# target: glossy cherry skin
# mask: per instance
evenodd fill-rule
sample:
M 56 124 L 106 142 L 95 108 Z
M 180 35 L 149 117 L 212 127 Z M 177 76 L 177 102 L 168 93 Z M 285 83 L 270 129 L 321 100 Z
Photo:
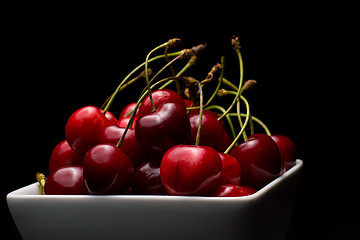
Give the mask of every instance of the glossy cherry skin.
M 186 108 L 185 102 L 181 96 L 175 92 L 171 90 L 165 89 L 161 89 L 163 90 L 157 90 L 153 92 L 152 93 L 152 98 L 156 109 L 161 105 L 165 103 L 174 103 L 178 104 L 184 108 Z M 139 117 L 152 113 L 152 108 L 149 96 L 144 99 L 139 108 L 137 115 Z
M 90 194 L 119 194 L 128 189 L 133 179 L 134 169 L 133 164 L 129 157 L 118 148 L 113 145 L 107 144 L 99 144 L 90 149 L 85 156 L 84 161 L 84 170 L 83 172 L 85 185 L 87 188 Z
M 126 128 L 128 124 L 128 123 L 130 120 L 131 116 L 126 117 L 121 118 L 117 121 L 117 125 L 122 128 Z M 135 125 L 137 120 L 137 116 L 136 118 L 135 116 L 132 124 L 130 128 L 131 129 L 135 129 Z
M 59 169 L 63 167 L 77 165 L 82 165 L 84 156 L 76 152 L 71 148 L 66 140 L 63 140 L 56 146 L 52 152 L 49 162 L 49 174 L 55 173 L 54 172 L 58 169 Z
M 46 181 L 44 188 L 44 195 L 80 195 L 89 194 L 85 186 L 83 179 L 83 166 L 71 166 L 67 167 L 61 168 L 50 174 Z
M 101 111 L 101 110 L 96 107 L 92 106 L 88 106 L 81 108 L 72 114 L 68 120 L 65 129 L 65 135 L 70 147 L 79 153 L 85 155 L 88 150 L 97 144 L 97 140 L 99 135 L 105 127 L 112 125 L 112 124 Z
M 236 185 L 240 185 L 241 183 L 242 170 L 240 165 L 236 158 L 230 155 L 223 153 L 219 153 L 219 155 L 222 161 L 222 168 L 219 183 L 219 185 L 231 184 Z
M 138 102 L 133 102 L 124 107 L 119 116 L 119 119 L 126 117 L 129 113 L 133 111 L 137 103 Z M 139 108 L 137 111 L 138 113 Z M 128 115 L 131 116 L 131 115 L 132 114 Z
M 108 110 L 105 114 L 105 117 L 109 120 L 112 125 L 117 124 L 118 119 L 117 121 L 116 117 L 110 112 Z M 101 110 L 102 113 L 105 111 Z
M 133 191 L 138 194 L 159 195 L 166 195 L 167 193 L 164 188 L 161 181 L 160 174 L 160 161 L 156 159 L 152 159 L 143 163 L 139 166 L 138 167 L 135 172 L 135 176 L 133 186 Z
M 216 197 L 239 197 L 251 195 L 251 194 L 247 188 L 241 186 L 230 184 L 226 184 L 228 185 L 223 185 L 219 186 L 216 188 L 214 190 L 209 196 Z
M 205 110 L 203 112 L 201 132 L 200 133 L 200 146 L 209 146 L 217 150 L 220 144 L 224 137 L 224 129 L 220 121 L 217 120 L 217 115 L 211 111 Z M 187 144 L 195 144 L 196 136 L 198 130 L 199 122 L 199 111 L 191 111 L 189 115 L 190 125 L 190 133 L 187 140 Z
M 168 150 L 163 157 L 160 166 L 160 172 L 161 180 L 166 191 L 171 195 L 181 195 L 185 196 L 206 195 L 216 187 L 219 181 L 222 167 L 221 158 L 216 150 L 207 146 L 181 145 L 177 145 Z
M 128 130 L 124 139 L 120 147 L 121 150 L 130 157 L 134 164 L 134 166 L 137 166 L 148 159 L 148 155 L 146 151 L 138 145 L 135 135 L 135 130 L 129 129 Z M 113 125 L 113 126 L 106 127 L 103 132 L 99 135 L 98 143 L 107 144 L 113 144 L 115 147 L 122 136 L 125 130 L 125 128 L 121 128 L 117 125 Z
M 280 152 L 281 158 L 284 164 L 284 169 L 282 170 L 286 171 L 288 170 L 296 164 L 296 147 L 292 140 L 288 137 L 284 135 L 272 135 L 271 137 L 276 143 L 278 147 Z
M 188 135 L 190 129 L 190 125 L 186 109 L 181 105 L 174 103 L 164 103 L 157 108 L 156 112 L 139 117 L 136 123 L 135 130 L 136 139 L 139 145 L 143 148 L 149 150 L 150 153 L 155 156 L 162 156 L 170 147 L 183 143 Z
M 280 154 L 277 146 L 275 142 L 270 137 L 265 134 L 255 134 L 249 137 L 248 141 L 244 142 L 233 148 L 230 154 L 236 158 L 239 162 L 242 169 L 242 179 L 243 183 L 254 187 L 259 189 L 278 177 L 281 174 L 282 166 Z
M 219 144 L 218 146 L 217 144 L 216 150 L 219 152 L 225 152 L 226 149 L 232 144 L 233 140 L 230 136 L 225 130 L 223 134 L 223 139 Z

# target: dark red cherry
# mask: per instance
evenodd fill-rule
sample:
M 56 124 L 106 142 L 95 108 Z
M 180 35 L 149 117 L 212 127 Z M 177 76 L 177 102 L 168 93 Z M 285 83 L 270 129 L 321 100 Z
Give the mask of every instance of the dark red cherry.
M 121 145 L 120 148 L 124 153 L 128 155 L 133 162 L 135 166 L 137 166 L 148 159 L 148 155 L 146 151 L 138 145 L 135 135 L 135 130 L 129 129 L 128 130 L 124 139 L 124 140 Z M 125 130 L 125 128 L 121 128 L 116 125 L 106 127 L 100 136 L 99 135 L 98 143 L 116 145 L 122 136 Z
M 56 146 L 52 152 L 49 162 L 49 174 L 50 174 L 54 173 L 57 169 L 68 166 L 78 165 L 82 165 L 84 156 L 76 152 L 71 148 L 66 140 L 63 140 Z
M 217 115 L 213 112 L 208 110 L 204 110 L 203 112 L 202 125 L 200 135 L 200 146 L 209 146 L 217 150 L 224 137 L 224 130 L 223 126 L 220 121 L 217 120 Z M 199 111 L 191 111 L 189 115 L 190 125 L 191 126 L 189 135 L 187 141 L 188 144 L 195 144 L 196 136 L 198 130 L 199 122 Z
M 230 136 L 225 130 L 223 134 L 223 139 L 215 149 L 219 152 L 225 152 L 226 149 L 230 146 L 233 141 L 233 140 Z
M 247 189 L 250 195 L 251 195 L 257 192 L 257 190 L 251 186 L 247 185 L 241 185 L 242 187 Z
M 101 111 L 101 110 L 96 107 L 92 106 L 87 106 L 82 108 L 81 108 L 72 114 L 68 120 L 66 125 L 65 132 L 66 139 L 69 143 L 70 147 L 79 153 L 84 155 L 88 150 L 97 144 L 98 137 L 105 127 L 112 125 L 112 124 Z
M 175 92 L 171 90 L 165 89 L 161 89 L 163 90 L 157 90 L 153 92 L 152 93 L 152 98 L 156 109 L 161 105 L 165 103 L 174 103 L 178 104 L 184 108 L 186 108 L 185 102 L 181 96 Z M 137 115 L 139 117 L 152 113 L 152 108 L 149 96 L 144 99 L 139 108 Z
M 135 127 L 136 140 L 141 147 L 150 151 L 150 153 L 156 156 L 161 156 L 171 147 L 184 142 L 189 133 L 190 125 L 186 109 L 181 105 L 174 103 L 164 103 L 158 107 L 155 113 L 148 114 L 138 118 Z
M 90 194 L 119 194 L 128 189 L 133 179 L 134 168 L 131 160 L 123 151 L 113 145 L 107 144 L 99 144 L 90 149 L 85 156 L 84 161 L 84 170 L 83 172 L 85 184 Z
M 216 150 L 210 147 L 204 146 L 182 145 L 177 145 L 168 150 L 163 157 L 160 166 L 160 174 L 163 185 L 166 191 L 171 195 L 182 195 L 186 196 L 195 195 L 206 195 L 218 184 L 220 177 L 222 166 L 221 158 Z
M 71 166 L 67 167 L 61 168 L 50 174 L 46 181 L 44 188 L 44 195 L 78 195 L 89 194 L 85 186 L 83 179 L 83 166 Z
M 277 146 L 275 142 L 270 137 L 265 134 L 255 134 L 249 137 L 248 141 L 244 142 L 233 148 L 230 155 L 234 156 L 239 162 L 242 169 L 242 179 L 243 183 L 248 185 L 253 186 L 259 189 L 261 188 L 276 178 L 281 175 L 282 166 L 280 154 Z
M 284 163 L 284 171 L 288 170 L 293 166 L 295 165 L 296 161 L 296 147 L 292 140 L 288 137 L 284 135 L 272 135 L 271 137 L 276 143 L 279 149 L 282 160 Z
M 247 188 L 244 188 L 246 187 L 230 184 L 226 184 L 228 185 L 222 185 L 215 188 L 213 192 L 211 192 L 209 196 L 216 197 L 239 197 L 251 195 Z
M 223 153 L 219 153 L 220 157 L 222 161 L 222 168 L 219 183 L 219 185 L 231 184 L 235 185 L 239 185 L 241 184 L 241 180 L 242 170 L 240 165 L 238 161 L 233 156 Z
M 137 168 L 135 172 L 135 176 L 133 186 L 133 191 L 138 194 L 162 195 L 166 195 L 167 193 L 164 188 L 161 181 L 160 174 L 160 160 L 154 159 L 150 160 L 143 163 Z

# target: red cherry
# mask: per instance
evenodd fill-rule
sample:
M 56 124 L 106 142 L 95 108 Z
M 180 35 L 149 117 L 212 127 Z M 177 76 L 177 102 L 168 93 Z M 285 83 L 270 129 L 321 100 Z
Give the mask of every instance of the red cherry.
M 98 136 L 103 130 L 106 127 L 112 125 L 111 123 L 105 116 L 98 107 L 90 106 L 85 107 L 81 108 L 72 114 L 68 120 L 66 125 L 65 132 L 66 139 L 69 143 L 70 147 L 81 154 L 85 154 L 89 149 L 97 144 Z
M 134 110 L 135 106 L 136 106 L 137 102 L 133 102 L 129 104 L 124 108 L 123 109 L 120 114 L 119 117 L 119 119 L 126 117 L 126 115 L 127 115 Z M 137 112 L 139 110 L 138 108 Z
M 129 157 L 118 148 L 113 145 L 107 144 L 99 144 L 90 149 L 85 156 L 84 161 L 84 182 L 90 194 L 119 194 L 128 189 L 132 181 L 134 171 L 133 164 Z
M 77 165 L 82 165 L 84 156 L 76 152 L 71 148 L 66 140 L 63 140 L 56 146 L 52 152 L 49 162 L 49 174 L 50 174 L 54 173 L 57 169 L 59 169 L 63 167 Z
M 163 90 L 157 90 L 153 92 L 152 91 L 152 96 L 154 104 L 156 109 L 161 105 L 165 103 L 176 103 L 180 105 L 184 108 L 186 108 L 185 102 L 181 96 L 175 92 L 171 90 L 165 89 L 161 89 Z M 138 117 L 146 115 L 152 113 L 152 108 L 149 96 L 147 96 L 143 101 L 140 106 L 137 115 Z
M 257 192 L 258 191 L 254 188 L 248 185 L 241 185 L 242 187 L 247 189 L 250 195 L 251 195 Z
M 230 154 L 238 160 L 243 171 L 242 178 L 243 183 L 253 186 L 259 189 L 261 188 L 279 176 L 280 176 L 282 167 L 280 154 L 277 146 L 275 142 L 270 137 L 265 134 L 255 134 L 250 136 L 248 141 L 244 142 L 233 149 Z
M 282 161 L 284 162 L 284 171 L 289 170 L 290 168 L 296 164 L 296 147 L 292 140 L 288 137 L 283 135 L 272 135 L 271 137 L 276 143 L 279 149 Z
M 164 188 L 161 181 L 160 174 L 160 161 L 156 159 L 152 159 L 152 160 L 144 162 L 136 169 L 133 187 L 133 191 L 138 194 L 164 195 L 168 194 L 167 193 Z
M 109 120 L 111 124 L 117 124 L 118 119 L 117 121 L 116 117 L 110 112 L 108 110 L 105 114 L 105 117 Z M 103 113 L 103 110 L 100 111 Z
M 239 186 L 231 184 L 226 184 L 228 185 L 223 185 L 219 186 L 216 188 L 214 190 L 209 196 L 216 197 L 238 197 L 251 195 L 247 188 L 243 187 L 244 186 Z
M 138 144 L 136 140 L 135 133 L 135 131 L 129 128 L 124 139 L 120 147 L 121 150 L 130 157 L 134 164 L 136 166 L 147 160 L 148 156 L 147 152 L 144 151 Z M 125 128 L 121 128 L 115 125 L 107 127 L 106 127 L 100 136 L 99 135 L 98 143 L 104 144 L 108 144 L 117 145 L 118 142 L 122 136 L 125 130 Z
M 126 128 L 131 117 L 132 116 L 130 116 L 121 118 L 117 121 L 117 125 L 122 128 Z M 135 115 L 133 122 L 133 123 L 130 129 L 135 129 L 135 125 L 137 118 Z
M 215 149 L 219 152 L 225 152 L 226 149 L 230 146 L 233 141 L 233 140 L 230 136 L 225 130 L 223 134 L 223 139 Z
M 138 118 L 135 127 L 136 140 L 141 147 L 150 151 L 150 153 L 156 156 L 162 156 L 170 147 L 183 143 L 189 133 L 190 125 L 186 109 L 181 105 L 174 103 L 164 103 L 158 107 L 155 113 L 148 114 Z
M 78 195 L 89 194 L 85 186 L 83 179 L 83 166 L 69 166 L 71 167 L 66 167 L 58 169 L 54 173 L 50 174 L 46 181 L 44 188 L 44 195 Z
M 171 195 L 204 195 L 210 192 L 213 188 L 217 186 L 220 177 L 222 166 L 221 158 L 216 150 L 210 147 L 204 146 L 182 145 L 177 145 L 168 150 L 163 157 L 160 166 L 160 174 L 163 185 L 166 191 Z
M 203 113 L 202 124 L 200 136 L 200 146 L 209 146 L 216 149 L 220 144 L 223 140 L 224 136 L 224 129 L 221 123 L 217 119 L 217 115 L 209 110 L 204 110 Z M 198 129 L 199 123 L 199 115 L 200 117 L 199 111 L 192 111 L 189 115 L 190 125 L 191 126 L 189 135 L 187 141 L 188 144 L 195 144 L 196 137 Z
M 219 185 L 231 184 L 235 185 L 239 185 L 241 184 L 241 180 L 242 170 L 240 165 L 238 161 L 233 156 L 223 153 L 219 153 L 220 157 L 222 161 L 222 168 L 220 178 Z

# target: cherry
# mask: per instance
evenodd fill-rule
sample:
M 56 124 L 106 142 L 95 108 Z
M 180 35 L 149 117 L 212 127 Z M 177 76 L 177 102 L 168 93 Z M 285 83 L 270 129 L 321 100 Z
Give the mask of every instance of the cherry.
M 61 168 L 50 174 L 46 181 L 44 188 L 44 195 L 78 195 L 89 194 L 85 186 L 83 179 L 83 166 L 71 166 L 67 167 Z
M 120 147 L 121 150 L 130 157 L 134 164 L 136 166 L 147 160 L 147 158 L 148 154 L 139 146 L 136 140 L 135 134 L 135 130 L 129 129 L 128 130 L 124 139 Z M 124 128 L 121 128 L 116 125 L 112 125 L 114 126 L 109 126 L 105 128 L 101 134 L 99 135 L 98 142 L 99 143 L 116 145 L 123 134 L 125 130 Z
M 133 164 L 129 157 L 121 150 L 114 145 L 106 144 L 99 144 L 90 149 L 85 156 L 84 161 L 84 178 L 85 184 L 90 194 L 119 194 L 128 189 L 132 181 L 134 171 Z
M 202 126 L 200 134 L 200 146 L 209 146 L 216 149 L 222 141 L 224 137 L 224 129 L 221 123 L 217 119 L 217 115 L 212 112 L 213 111 L 205 110 L 203 112 Z M 199 111 L 191 111 L 189 115 L 190 125 L 191 126 L 189 135 L 187 141 L 188 144 L 194 144 L 195 142 L 199 124 Z
M 180 105 L 184 108 L 186 108 L 185 102 L 181 96 L 175 92 L 171 90 L 165 89 L 161 89 L 163 90 L 157 90 L 151 93 L 155 108 L 156 109 L 161 105 L 164 103 L 176 103 Z M 137 116 L 139 117 L 152 113 L 152 107 L 151 102 L 149 96 L 147 96 L 143 101 L 141 105 L 138 110 Z
M 153 159 L 143 163 L 136 169 L 133 187 L 133 191 L 138 194 L 164 195 L 168 194 L 167 193 L 164 188 L 161 181 L 160 174 L 160 161 L 157 159 Z
M 84 155 L 89 149 L 97 144 L 98 135 L 102 132 L 105 127 L 112 125 L 112 124 L 101 111 L 101 110 L 96 107 L 92 106 L 86 106 L 75 111 L 70 117 L 67 122 L 65 130 L 65 135 L 70 147 L 79 153 Z
M 183 106 L 176 103 L 164 103 L 158 107 L 155 113 L 151 113 L 138 118 L 135 127 L 136 140 L 141 147 L 149 150 L 151 154 L 159 156 L 163 155 L 168 149 L 175 145 L 183 143 L 188 134 L 190 127 L 188 116 L 186 110 Z
M 126 128 L 131 118 L 131 116 L 126 117 L 121 118 L 117 121 L 117 125 L 122 128 Z M 132 126 L 131 125 L 130 129 L 135 129 L 135 125 L 137 118 L 138 117 L 134 117 L 134 120 Z
M 166 191 L 171 195 L 205 195 L 211 191 L 218 184 L 220 177 L 222 166 L 221 158 L 216 150 L 207 146 L 177 145 L 168 150 L 163 157 L 160 166 L 160 174 L 161 180 Z
M 50 174 L 54 173 L 57 169 L 68 166 L 78 165 L 82 165 L 84 156 L 76 152 L 71 148 L 66 140 L 63 140 L 56 146 L 52 152 L 49 162 L 49 174 Z
M 242 170 L 240 165 L 236 158 L 230 155 L 222 153 L 219 153 L 220 157 L 222 161 L 222 168 L 219 183 L 219 185 L 231 184 L 235 185 L 239 185 L 241 184 L 241 180 Z
M 261 188 L 276 178 L 281 175 L 282 166 L 280 154 L 278 148 L 276 144 L 272 139 L 272 138 L 265 134 L 254 134 L 248 138 L 248 141 L 244 142 L 233 148 L 230 154 L 238 160 L 243 171 L 242 178 L 243 183 L 248 185 L 253 186 L 259 189 Z
M 112 123 L 110 124 L 117 124 L 117 120 L 118 121 L 114 115 L 108 111 L 105 113 L 105 117 Z M 103 110 L 100 111 L 103 113 Z
M 225 152 L 226 149 L 232 144 L 233 140 L 230 136 L 225 130 L 223 134 L 223 138 L 222 140 L 219 144 L 218 146 L 217 144 L 216 150 L 219 152 Z
M 276 143 L 279 149 L 282 161 L 284 162 L 284 171 L 288 170 L 296 164 L 296 147 L 292 140 L 288 137 L 284 135 L 272 135 L 271 137 Z
M 138 102 L 133 102 L 124 107 L 119 116 L 119 119 L 123 118 L 130 114 L 134 109 L 137 103 Z M 137 111 L 138 113 L 138 110 Z
M 222 185 L 217 187 L 211 192 L 209 196 L 216 197 L 239 197 L 251 195 L 250 191 L 246 187 L 230 184 L 225 184 L 227 185 Z

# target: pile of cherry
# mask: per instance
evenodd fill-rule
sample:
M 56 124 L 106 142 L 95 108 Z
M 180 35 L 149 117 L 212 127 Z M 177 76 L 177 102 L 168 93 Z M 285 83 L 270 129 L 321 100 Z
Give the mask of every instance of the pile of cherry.
M 49 175 L 47 180 L 43 174 L 36 174 L 45 195 L 90 194 L 141 194 L 164 195 L 203 196 L 221 197 L 246 196 L 254 193 L 278 177 L 294 165 L 296 160 L 296 150 L 294 144 L 288 137 L 281 135 L 271 135 L 265 126 L 266 133 L 254 133 L 250 125 L 254 123 L 256 118 L 251 116 L 248 103 L 242 94 L 251 84 L 242 84 L 243 69 L 238 38 L 234 37 L 232 44 L 238 56 L 240 65 L 240 82 L 237 87 L 224 78 L 224 60 L 215 66 L 205 80 L 213 80 L 215 73 L 219 75 L 218 86 L 211 98 L 204 103 L 203 91 L 207 81 L 198 81 L 191 77 L 181 76 L 187 68 L 193 65 L 199 51 L 203 45 L 173 53 L 167 53 L 168 49 L 178 43 L 179 39 L 173 39 L 153 49 L 147 56 L 145 61 L 125 78 L 103 107 L 87 106 L 80 108 L 69 117 L 65 130 L 65 139 L 54 148 L 49 163 Z M 131 75 L 142 67 L 146 68 L 138 78 L 147 81 L 137 102 L 130 103 L 122 110 L 118 119 L 108 110 L 115 97 L 127 84 Z M 226 110 L 221 107 L 215 107 L 210 104 L 217 94 L 230 96 L 234 98 L 233 104 Z M 147 67 L 150 61 L 166 58 L 166 65 L 150 80 L 151 70 Z M 230 131 L 223 118 L 230 119 L 229 115 L 236 118 L 242 129 L 237 134 Z M 171 67 L 174 61 L 190 58 L 183 70 L 176 74 Z M 157 76 L 167 68 L 171 68 L 173 76 L 160 80 L 155 80 Z M 151 54 L 160 48 L 165 48 L 164 54 L 150 59 Z M 180 86 L 185 84 L 187 100 L 180 93 Z M 240 112 L 240 102 L 246 106 L 246 114 Z M 172 83 L 176 84 L 177 91 L 166 89 Z M 221 85 L 227 85 L 232 90 L 218 89 Z M 245 128 L 251 128 L 251 136 L 247 137 Z M 223 109 L 222 114 L 211 110 L 214 109 Z M 239 144 L 240 137 L 245 139 Z M 257 123 L 263 124 L 258 118 Z M 169 57 L 175 57 L 170 62 Z

